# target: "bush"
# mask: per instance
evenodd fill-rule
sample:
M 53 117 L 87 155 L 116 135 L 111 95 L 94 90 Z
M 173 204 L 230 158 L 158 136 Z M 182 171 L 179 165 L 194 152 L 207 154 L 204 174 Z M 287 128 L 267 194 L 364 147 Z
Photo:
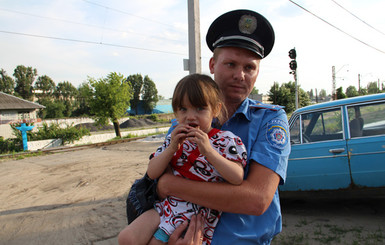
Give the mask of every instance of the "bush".
M 58 123 L 51 123 L 49 126 L 47 123 L 43 123 L 43 126 L 37 130 L 37 132 L 28 131 L 27 134 L 28 141 L 33 141 L 51 139 L 62 139 L 63 145 L 67 143 L 72 143 L 77 140 L 81 139 L 84 135 L 90 135 L 90 131 L 83 127 L 78 128 L 72 125 L 68 125 L 67 124 L 65 128 L 61 128 Z M 13 128 L 13 133 L 16 137 L 16 139 L 9 139 L 3 142 L 0 149 L 11 149 L 7 151 L 0 151 L 2 152 L 19 151 L 23 151 L 22 143 L 22 139 L 21 132 L 15 128 L 20 126 L 20 124 L 11 124 L 12 130 Z
M 1 135 L 0 138 L 0 154 L 3 154 L 13 152 L 18 152 L 23 150 L 22 143 L 22 141 L 21 140 L 17 138 L 4 140 L 4 139 Z
M 157 114 L 152 114 L 147 117 L 147 118 L 155 122 L 158 122 L 159 120 L 159 118 Z
M 90 135 L 90 131 L 87 129 L 83 127 L 78 128 L 74 126 L 72 125 L 74 124 L 68 125 L 67 123 L 66 128 L 61 128 L 59 124 L 57 123 L 50 123 L 52 124 L 48 125 L 45 123 L 43 123 L 43 127 L 39 128 L 37 132 L 32 134 L 31 136 L 31 140 L 35 140 L 56 139 L 62 139 L 63 145 L 67 143 L 72 143 L 77 140 L 81 139 L 82 137 L 86 135 Z

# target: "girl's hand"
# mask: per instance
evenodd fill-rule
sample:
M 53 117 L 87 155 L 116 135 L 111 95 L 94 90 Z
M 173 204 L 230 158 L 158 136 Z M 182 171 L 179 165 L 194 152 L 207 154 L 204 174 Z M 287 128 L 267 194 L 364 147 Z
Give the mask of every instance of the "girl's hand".
M 200 153 L 205 156 L 211 152 L 214 151 L 211 145 L 207 134 L 198 127 L 195 128 L 191 127 L 187 135 L 187 139 L 192 142 L 197 144 L 199 149 Z
M 175 151 L 177 151 L 183 143 L 186 138 L 187 138 L 187 134 L 192 127 L 189 126 L 185 124 L 178 124 L 172 132 L 171 135 L 171 141 L 169 147 L 170 147 Z

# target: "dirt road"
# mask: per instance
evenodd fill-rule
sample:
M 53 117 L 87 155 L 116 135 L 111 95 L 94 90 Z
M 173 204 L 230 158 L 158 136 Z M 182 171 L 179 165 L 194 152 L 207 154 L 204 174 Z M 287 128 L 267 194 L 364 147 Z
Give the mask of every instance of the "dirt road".
M 144 174 L 148 160 L 148 156 L 159 146 L 161 142 L 139 142 L 138 141 L 82 150 L 28 158 L 21 160 L 9 160 L 0 162 L 0 244 L 12 245 L 27 244 L 33 245 L 42 244 L 94 244 L 102 245 L 117 244 L 117 234 L 126 225 L 125 208 L 125 196 L 133 181 Z M 316 201 L 309 199 L 287 199 L 282 201 L 284 232 L 274 240 L 273 244 L 385 244 L 385 199 L 357 200 L 349 202 L 328 200 Z

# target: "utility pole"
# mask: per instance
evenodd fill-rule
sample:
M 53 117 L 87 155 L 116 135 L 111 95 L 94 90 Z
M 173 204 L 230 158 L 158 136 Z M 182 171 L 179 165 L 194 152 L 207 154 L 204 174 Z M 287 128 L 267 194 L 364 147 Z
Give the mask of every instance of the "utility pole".
M 361 76 L 362 75 L 358 74 L 358 92 L 360 96 L 361 94 L 360 87 L 361 89 L 360 82 Z
M 332 96 L 333 100 L 337 100 L 336 87 L 336 77 L 335 66 L 332 66 Z
M 185 62 L 185 70 L 189 70 L 189 74 L 197 73 L 201 73 L 201 56 L 200 33 L 200 23 L 199 4 L 199 0 L 188 0 L 188 26 L 189 48 L 189 55 L 188 64 L 186 59 Z
M 336 85 L 336 74 L 338 74 L 344 67 L 349 65 L 350 64 L 346 64 L 344 65 L 337 71 L 335 71 L 335 66 L 332 66 L 332 98 L 333 100 L 337 100 Z M 346 70 L 347 73 L 350 70 Z

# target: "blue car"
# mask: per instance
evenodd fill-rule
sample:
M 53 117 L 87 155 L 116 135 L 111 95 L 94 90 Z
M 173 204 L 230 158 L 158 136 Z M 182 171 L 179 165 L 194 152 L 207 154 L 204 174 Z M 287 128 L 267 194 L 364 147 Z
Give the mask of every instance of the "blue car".
M 280 187 L 280 191 L 306 191 L 374 188 L 385 187 L 385 93 L 372 95 L 356 97 L 317 104 L 298 109 L 292 115 L 289 121 L 290 128 L 291 150 L 288 166 L 286 184 Z

